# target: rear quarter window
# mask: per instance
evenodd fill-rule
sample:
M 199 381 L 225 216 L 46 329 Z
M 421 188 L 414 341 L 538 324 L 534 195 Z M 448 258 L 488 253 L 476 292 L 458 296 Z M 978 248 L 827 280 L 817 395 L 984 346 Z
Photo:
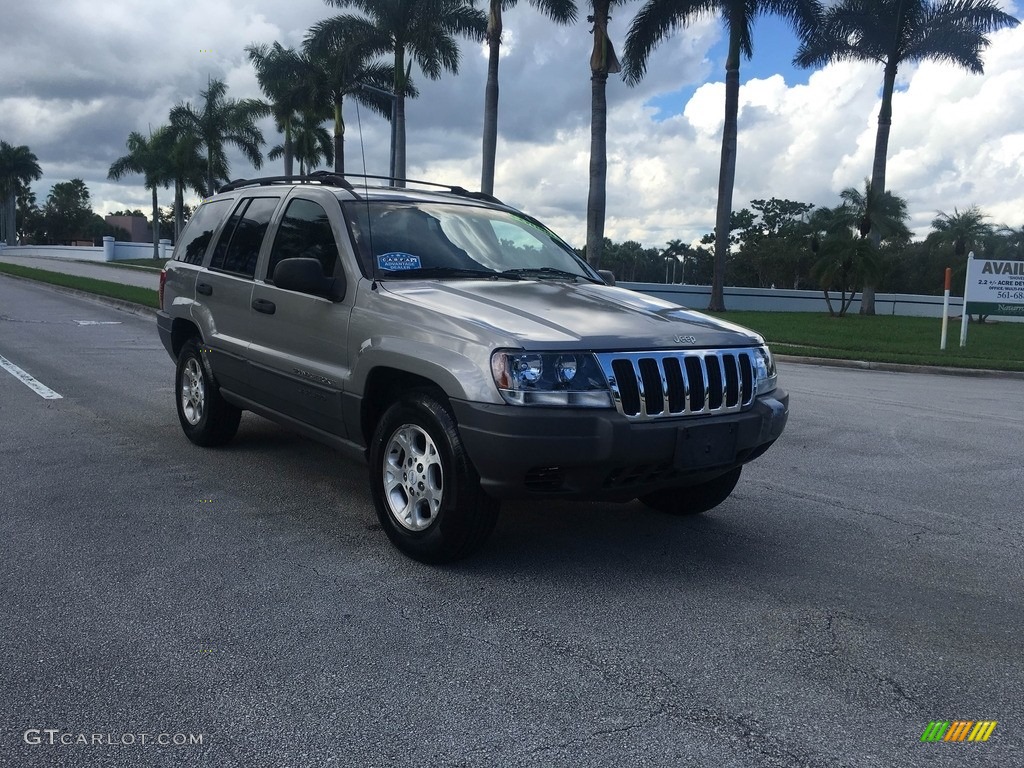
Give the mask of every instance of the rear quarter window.
M 189 221 L 174 252 L 174 260 L 197 265 L 201 264 L 217 229 L 220 223 L 230 209 L 231 200 L 218 200 L 204 203 L 198 208 Z

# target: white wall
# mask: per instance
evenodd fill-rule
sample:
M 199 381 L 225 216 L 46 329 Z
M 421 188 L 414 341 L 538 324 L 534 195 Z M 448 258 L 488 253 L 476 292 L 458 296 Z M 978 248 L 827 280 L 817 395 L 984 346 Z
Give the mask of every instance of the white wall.
M 71 246 L 41 245 L 6 246 L 0 243 L 3 253 L 10 256 L 24 256 L 101 262 L 151 258 L 153 254 L 153 243 L 118 242 L 109 237 L 104 237 L 104 246 Z M 169 240 L 161 240 L 159 244 L 162 258 L 170 258 L 173 249 Z
M 827 312 L 828 308 L 822 291 L 803 290 L 726 287 L 724 291 L 725 307 L 732 310 L 819 312 Z M 876 314 L 934 317 L 941 319 L 943 296 L 877 293 L 876 298 Z M 618 282 L 620 286 L 698 310 L 706 308 L 710 299 L 711 286 Z M 950 297 L 950 315 L 960 315 L 963 303 L 962 298 Z M 859 293 L 847 313 L 858 314 L 860 307 Z M 831 293 L 833 305 L 838 312 L 839 306 L 839 294 Z

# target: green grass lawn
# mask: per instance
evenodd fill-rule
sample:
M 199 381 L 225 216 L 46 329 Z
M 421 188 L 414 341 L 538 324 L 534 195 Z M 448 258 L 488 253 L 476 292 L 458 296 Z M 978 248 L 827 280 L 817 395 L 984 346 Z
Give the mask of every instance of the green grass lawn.
M 968 345 L 962 351 L 959 347 L 959 321 L 950 321 L 946 352 L 939 351 L 941 319 L 889 316 L 864 317 L 856 314 L 836 319 L 823 313 L 731 311 L 717 314 L 724 319 L 754 329 L 765 337 L 777 354 L 882 362 L 1019 371 L 1024 371 L 1024 323 L 990 322 L 983 324 L 971 323 L 968 332 Z M 132 302 L 154 308 L 158 307 L 158 294 L 154 290 L 16 265 L 0 263 L 1 272 Z M 145 266 L 154 263 L 151 259 L 134 260 Z
M 158 294 L 155 290 L 85 277 L 71 275 L 12 264 L 0 263 L 0 272 L 61 286 L 135 303 L 158 309 Z
M 792 355 L 868 361 L 1024 371 L 1024 324 L 992 321 L 983 324 L 971 323 L 968 329 L 967 347 L 959 348 L 960 321 L 950 319 L 946 351 L 940 351 L 941 319 L 892 316 L 887 315 L 868 317 L 857 315 L 836 318 L 823 313 L 730 311 L 716 315 L 724 319 L 752 328 L 763 335 L 776 353 Z

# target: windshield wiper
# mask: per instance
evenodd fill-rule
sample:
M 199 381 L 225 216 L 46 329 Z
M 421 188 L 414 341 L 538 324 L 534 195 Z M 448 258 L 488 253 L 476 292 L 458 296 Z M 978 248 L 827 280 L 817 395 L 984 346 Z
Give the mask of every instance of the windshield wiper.
M 377 279 L 412 278 L 451 278 L 474 279 L 522 279 L 517 276 L 485 270 L 451 267 L 423 267 L 414 269 L 392 270 L 378 270 Z
M 521 268 L 505 270 L 499 274 L 503 276 L 516 277 L 534 277 L 542 279 L 547 278 L 567 278 L 575 280 L 579 278 L 590 279 L 587 276 L 551 267 L 541 267 L 539 268 Z

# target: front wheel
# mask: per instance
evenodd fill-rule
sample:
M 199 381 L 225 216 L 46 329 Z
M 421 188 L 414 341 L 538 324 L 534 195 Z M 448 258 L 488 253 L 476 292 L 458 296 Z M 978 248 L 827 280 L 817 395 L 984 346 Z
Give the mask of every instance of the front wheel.
M 726 500 L 734 489 L 741 475 L 742 466 L 739 466 L 710 481 L 695 486 L 664 489 L 639 497 L 640 502 L 653 509 L 672 514 L 686 516 L 701 514 L 717 506 Z
M 197 339 L 191 338 L 183 344 L 178 357 L 176 373 L 175 391 L 177 410 L 182 429 L 189 440 L 198 445 L 209 447 L 224 444 L 233 438 L 239 426 L 241 410 L 223 399 L 214 380 L 208 364 L 203 357 Z
M 422 562 L 443 563 L 465 557 L 482 545 L 495 526 L 500 505 L 481 490 L 479 478 L 467 455 L 453 417 L 441 399 L 428 392 L 417 392 L 406 396 L 386 410 L 374 433 L 370 450 L 370 476 L 372 497 L 381 526 L 392 543 L 407 555 Z

